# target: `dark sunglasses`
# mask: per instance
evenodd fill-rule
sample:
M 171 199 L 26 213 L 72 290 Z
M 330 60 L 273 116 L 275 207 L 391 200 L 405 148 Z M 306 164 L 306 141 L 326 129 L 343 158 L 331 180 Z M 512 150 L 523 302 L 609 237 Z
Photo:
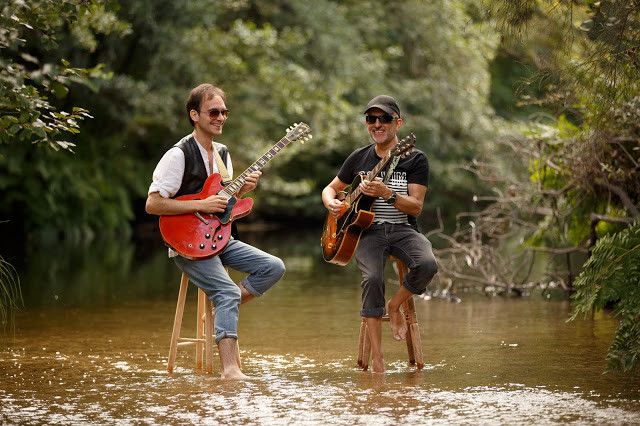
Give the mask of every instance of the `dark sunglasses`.
M 365 118 L 366 123 L 371 124 L 375 124 L 377 120 L 379 120 L 381 124 L 386 124 L 391 123 L 394 119 L 393 115 L 385 114 L 380 116 L 372 115 L 366 115 Z
M 226 118 L 229 114 L 229 110 L 225 109 L 221 110 L 215 108 L 208 111 L 199 111 L 208 113 L 210 119 L 216 119 L 221 115 Z

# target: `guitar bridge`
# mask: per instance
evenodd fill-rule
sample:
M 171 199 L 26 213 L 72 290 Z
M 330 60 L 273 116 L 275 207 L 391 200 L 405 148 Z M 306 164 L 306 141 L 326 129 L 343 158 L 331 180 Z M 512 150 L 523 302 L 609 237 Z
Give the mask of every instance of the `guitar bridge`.
M 210 223 L 198 212 L 194 212 L 194 214 L 203 224 L 207 225 Z

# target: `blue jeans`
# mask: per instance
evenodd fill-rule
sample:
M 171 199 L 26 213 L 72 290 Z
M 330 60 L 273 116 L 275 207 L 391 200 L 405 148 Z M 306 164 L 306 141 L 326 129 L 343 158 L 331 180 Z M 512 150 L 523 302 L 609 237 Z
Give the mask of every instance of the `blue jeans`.
M 422 294 L 437 271 L 437 265 L 430 241 L 422 234 L 413 229 L 409 224 L 374 223 L 362 233 L 355 255 L 356 262 L 362 274 L 362 302 L 361 317 L 383 317 L 385 310 L 385 296 L 384 267 L 388 257 L 393 256 L 405 263 L 409 270 L 402 285 L 413 294 Z
M 214 329 L 216 342 L 224 338 L 238 338 L 238 328 L 239 306 L 241 298 L 240 288 L 233 282 L 226 270 L 227 266 L 235 270 L 249 274 L 241 282 L 246 290 L 253 295 L 259 297 L 276 283 L 285 274 L 285 266 L 281 259 L 245 243 L 239 240 L 231 239 L 223 251 L 217 256 L 201 260 L 189 260 L 179 256 L 173 259 L 181 270 L 187 274 L 192 282 L 204 291 L 215 307 Z

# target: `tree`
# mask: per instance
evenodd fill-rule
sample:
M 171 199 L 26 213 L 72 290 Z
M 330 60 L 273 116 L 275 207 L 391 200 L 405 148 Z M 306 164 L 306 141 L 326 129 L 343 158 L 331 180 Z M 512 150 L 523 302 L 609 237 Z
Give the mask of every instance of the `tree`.
M 79 158 L 71 156 L 77 145 L 66 138 L 78 136 L 81 121 L 92 117 L 87 109 L 71 102 L 70 93 L 82 86 L 95 91 L 96 84 L 109 78 L 110 74 L 97 62 L 87 66 L 73 66 L 71 56 L 64 56 L 62 45 L 74 45 L 78 50 L 94 51 L 98 42 L 97 37 L 109 34 L 121 36 L 128 32 L 128 26 L 119 20 L 109 8 L 114 3 L 106 4 L 98 1 L 66 0 L 61 1 L 41 0 L 26 2 L 11 0 L 2 6 L 0 38 L 0 169 L 0 189 L 3 193 L 3 205 L 0 209 L 0 217 L 7 218 L 13 227 L 23 228 L 28 233 L 44 228 L 69 228 L 72 223 L 78 221 L 78 194 L 93 192 L 79 178 L 78 168 Z
M 576 282 L 576 292 L 573 297 L 574 305 L 571 319 L 592 313 L 594 309 L 604 309 L 611 305 L 614 305 L 614 312 L 620 323 L 607 357 L 610 369 L 629 371 L 636 367 L 640 359 L 640 306 L 637 302 L 640 298 L 640 221 L 617 233 L 605 236 L 597 242 L 590 258 L 585 264 L 582 272 Z
M 94 32 L 104 33 L 114 31 L 125 32 L 127 27 L 121 23 L 98 1 L 66 0 L 59 1 L 37 0 L 28 3 L 11 0 L 2 5 L 0 20 L 0 166 L 1 171 L 0 186 L 5 212 L 15 210 L 22 212 L 26 210 L 11 187 L 15 182 L 24 183 L 23 167 L 30 167 L 28 153 L 42 149 L 49 151 L 71 151 L 75 144 L 62 138 L 79 133 L 79 122 L 91 116 L 87 110 L 79 107 L 71 106 L 69 112 L 60 108 L 56 103 L 65 98 L 73 84 L 89 85 L 93 79 L 106 77 L 99 64 L 92 68 L 72 67 L 68 59 L 50 57 L 59 42 L 61 28 L 68 26 L 82 45 L 90 49 L 95 43 Z M 0 321 L 4 326 L 21 301 L 19 279 L 13 266 L 0 256 Z M 20 194 L 32 190 L 33 201 L 26 196 L 22 201 L 33 202 L 40 210 L 43 203 L 37 201 L 47 199 L 45 183 L 21 188 Z M 25 153 L 25 157 L 17 156 L 17 152 Z M 44 166 L 41 170 L 46 175 Z
M 126 32 L 127 27 L 120 22 L 98 2 L 75 0 L 52 1 L 42 0 L 27 3 L 20 1 L 10 0 L 2 7 L 0 39 L 0 134 L 0 144 L 17 143 L 44 143 L 54 150 L 63 149 L 70 150 L 75 144 L 61 139 L 69 134 L 79 134 L 79 122 L 91 117 L 86 109 L 73 106 L 70 112 L 59 109 L 54 102 L 66 97 L 72 84 L 90 84 L 90 79 L 107 78 L 100 65 L 89 68 L 73 67 L 67 59 L 61 58 L 51 61 L 50 53 L 58 46 L 60 29 L 68 25 L 84 48 L 94 48 L 96 42 L 93 32 Z
M 618 304 L 622 323 L 609 356 L 618 361 L 613 365 L 631 369 L 637 361 L 637 337 L 627 321 L 638 321 L 637 313 L 625 307 L 640 304 L 640 293 L 620 289 L 618 283 L 626 281 L 633 287 L 637 281 L 632 270 L 624 267 L 626 259 L 637 259 L 637 248 L 632 244 L 620 244 L 635 235 L 631 224 L 640 218 L 640 182 L 637 178 L 640 162 L 639 101 L 640 70 L 635 53 L 639 47 L 640 11 L 637 2 L 607 1 L 591 2 L 523 0 L 515 2 L 495 1 L 490 4 L 508 36 L 519 33 L 520 53 L 538 66 L 541 98 L 523 100 L 543 107 L 547 112 L 529 123 L 515 124 L 512 132 L 499 140 L 492 154 L 475 160 L 468 168 L 491 185 L 494 193 L 476 197 L 481 211 L 464 215 L 459 231 L 451 238 L 444 262 L 445 276 L 469 278 L 469 271 L 479 271 L 484 286 L 522 293 L 537 285 L 563 287 L 574 294 L 574 313 L 604 306 L 604 301 Z M 532 279 L 536 254 L 551 255 L 544 274 Z M 615 275 L 599 273 L 605 263 L 620 273 Z M 511 158 L 512 171 L 494 158 Z M 581 268 L 582 261 L 571 253 L 590 255 L 589 261 Z M 606 235 L 611 237 L 594 248 L 596 241 Z M 618 256 L 614 260 L 609 256 L 615 246 Z M 596 300 L 594 288 L 601 289 Z M 575 280 L 576 268 L 581 275 Z

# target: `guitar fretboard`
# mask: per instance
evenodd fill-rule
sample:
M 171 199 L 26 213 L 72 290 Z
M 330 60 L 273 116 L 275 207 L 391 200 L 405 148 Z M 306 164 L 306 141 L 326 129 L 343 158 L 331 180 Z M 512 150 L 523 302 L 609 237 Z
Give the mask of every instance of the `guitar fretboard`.
M 224 196 L 228 199 L 232 198 L 242 187 L 245 184 L 247 176 L 256 171 L 260 171 L 264 166 L 284 148 L 292 141 L 285 136 L 279 141 L 229 184 L 220 191 L 219 194 Z

